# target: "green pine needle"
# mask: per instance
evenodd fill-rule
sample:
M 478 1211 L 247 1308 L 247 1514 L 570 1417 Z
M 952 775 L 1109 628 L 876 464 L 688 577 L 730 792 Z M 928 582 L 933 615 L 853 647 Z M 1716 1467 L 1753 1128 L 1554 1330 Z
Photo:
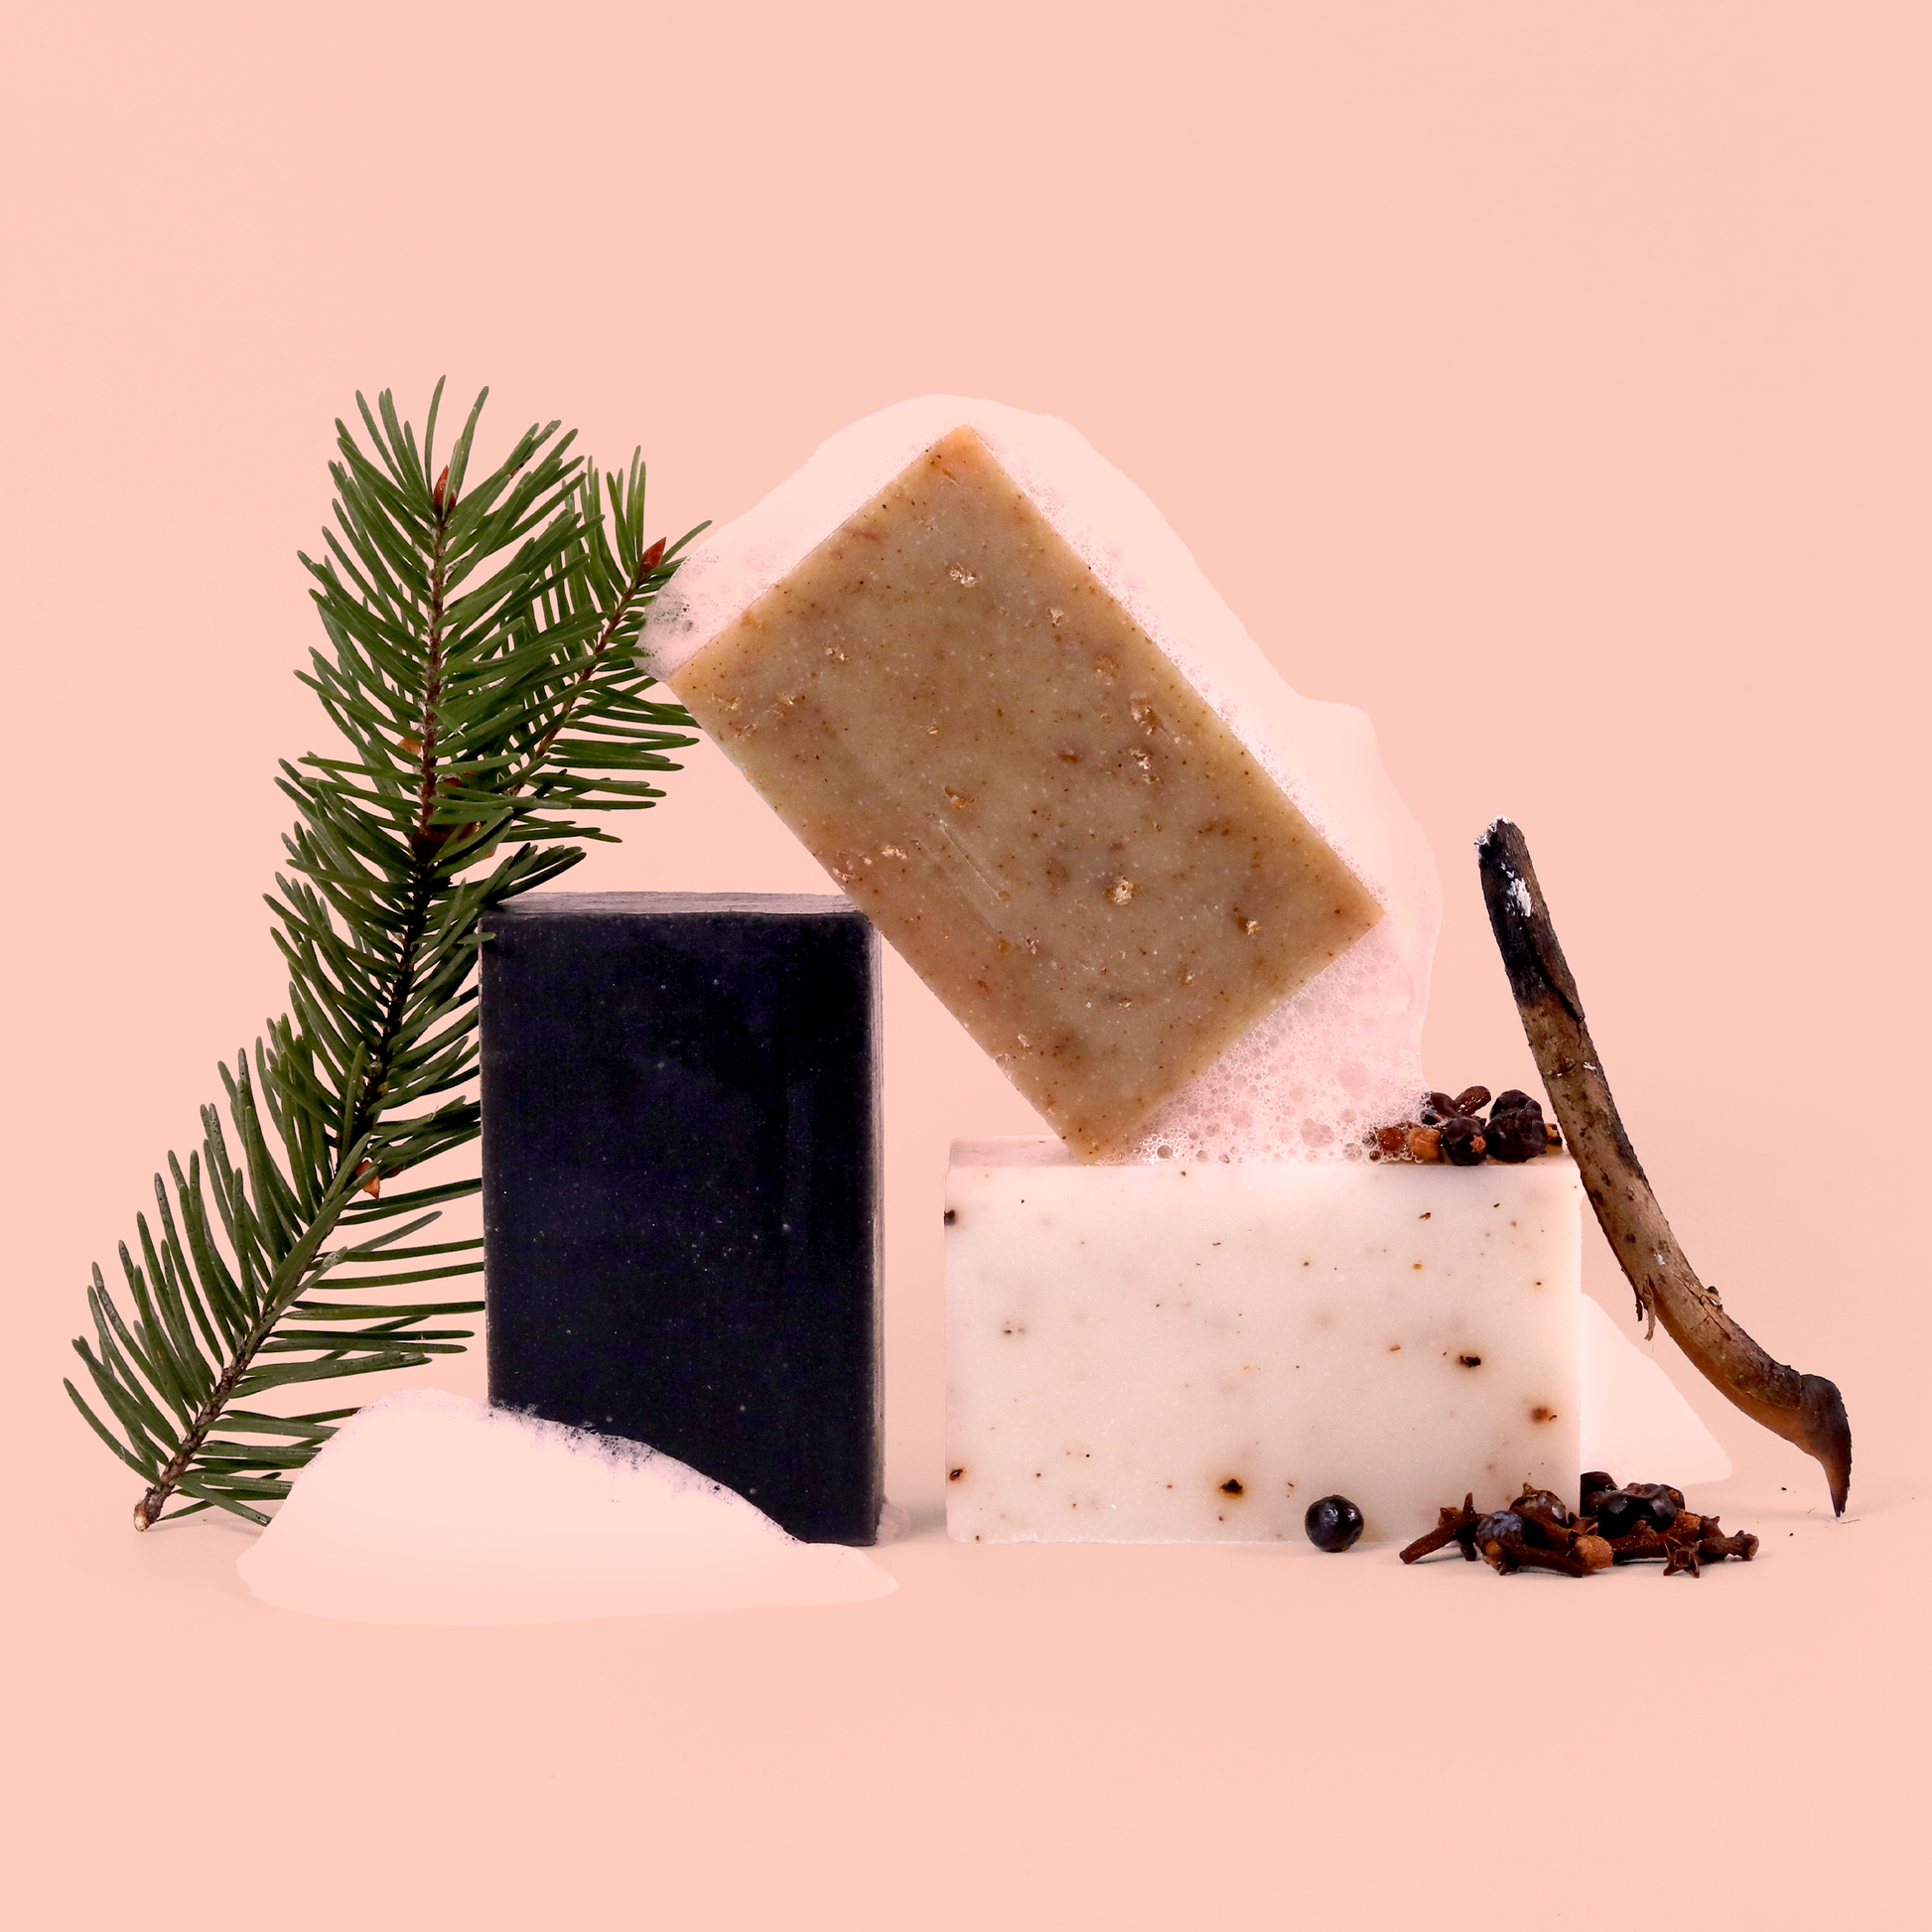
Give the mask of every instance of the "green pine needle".
M 440 471 L 435 450 L 439 381 L 420 446 L 385 390 L 373 411 L 356 396 L 367 448 L 339 420 L 335 515 L 320 562 L 303 556 L 328 642 L 304 674 L 346 749 L 281 763 L 278 784 L 299 812 L 269 905 L 290 979 L 289 1012 L 221 1072 L 226 1107 L 204 1106 L 202 1148 L 155 1179 L 155 1213 L 119 1251 L 131 1319 L 94 1268 L 88 1300 L 93 1335 L 75 1339 L 96 1403 L 65 1384 L 91 1429 L 145 1483 L 134 1526 L 216 1507 L 256 1522 L 353 1408 L 284 1418 L 244 1406 L 269 1389 L 426 1363 L 463 1347 L 474 1330 L 435 1324 L 482 1309 L 480 1301 L 373 1304 L 343 1297 L 482 1272 L 478 1240 L 396 1246 L 437 1218 L 437 1204 L 479 1192 L 479 1178 L 384 1194 L 383 1183 L 480 1135 L 480 1108 L 459 1091 L 476 1073 L 479 919 L 491 908 L 562 874 L 585 855 L 568 841 L 611 837 L 580 815 L 646 808 L 664 794 L 642 775 L 680 768 L 662 754 L 695 744 L 684 709 L 654 699 L 636 646 L 647 610 L 704 524 L 672 544 L 643 542 L 644 466 L 602 477 L 554 423 L 526 431 L 497 470 L 470 484 L 470 456 L 485 389 Z M 396 1262 L 465 1256 L 395 1273 Z

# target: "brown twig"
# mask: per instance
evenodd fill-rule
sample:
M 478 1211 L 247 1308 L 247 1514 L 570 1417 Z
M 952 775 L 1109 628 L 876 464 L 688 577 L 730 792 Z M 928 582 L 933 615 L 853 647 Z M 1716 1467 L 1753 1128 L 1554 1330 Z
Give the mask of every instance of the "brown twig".
M 1643 1311 L 1662 1325 L 1704 1375 L 1740 1411 L 1821 1461 L 1837 1514 L 1845 1510 L 1852 1463 L 1851 1434 L 1843 1398 L 1834 1383 L 1777 1362 L 1738 1325 L 1691 1268 L 1660 1209 L 1620 1119 L 1587 1029 L 1576 983 L 1563 954 L 1520 828 L 1499 818 L 1477 843 L 1484 900 L 1530 1045 L 1593 1208 Z

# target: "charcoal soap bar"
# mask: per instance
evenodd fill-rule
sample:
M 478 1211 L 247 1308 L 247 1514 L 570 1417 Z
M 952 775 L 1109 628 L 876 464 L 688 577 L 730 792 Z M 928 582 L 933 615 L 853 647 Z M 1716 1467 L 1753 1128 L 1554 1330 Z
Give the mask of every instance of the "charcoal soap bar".
M 544 1418 L 645 1442 L 729 1485 L 802 1540 L 871 1544 L 881 1508 L 878 936 L 843 897 L 534 894 L 488 914 L 482 977 L 484 1218 L 490 1401 Z

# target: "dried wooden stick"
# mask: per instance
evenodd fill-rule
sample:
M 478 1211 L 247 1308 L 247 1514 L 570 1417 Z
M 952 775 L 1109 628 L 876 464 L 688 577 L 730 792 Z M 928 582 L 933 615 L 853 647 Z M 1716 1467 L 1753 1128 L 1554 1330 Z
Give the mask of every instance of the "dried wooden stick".
M 1746 1415 L 1821 1461 L 1837 1514 L 1845 1511 L 1852 1463 L 1850 1423 L 1837 1385 L 1775 1361 L 1725 1311 L 1715 1290 L 1701 1284 L 1669 1228 L 1623 1127 L 1587 1027 L 1579 991 L 1558 942 L 1521 829 L 1498 818 L 1476 844 L 1485 903 L 1533 1054 L 1600 1224 L 1653 1328 L 1658 1320 L 1708 1380 Z

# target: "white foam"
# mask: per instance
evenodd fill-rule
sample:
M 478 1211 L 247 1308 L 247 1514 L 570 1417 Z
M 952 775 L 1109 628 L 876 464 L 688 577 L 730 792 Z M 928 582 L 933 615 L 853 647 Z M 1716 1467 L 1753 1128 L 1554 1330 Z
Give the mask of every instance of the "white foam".
M 654 1612 L 842 1602 L 880 1596 L 897 1588 L 896 1581 L 858 1549 L 796 1542 L 745 1499 L 680 1462 L 631 1443 L 570 1430 L 427 1388 L 385 1396 L 346 1422 L 297 1479 L 275 1518 L 236 1566 L 257 1598 L 322 1617 L 374 1623 L 485 1625 L 554 1622 Z
M 1620 1327 L 1600 1305 L 1586 1295 L 1581 1324 L 1582 1418 L 1581 1461 L 1583 1469 L 1608 1471 L 1620 1481 L 1662 1481 L 1685 1490 L 1692 1484 L 1721 1481 L 1731 1474 L 1731 1460 L 1645 1346 Z
M 694 552 L 654 607 L 644 638 L 656 671 L 674 686 L 679 666 L 943 434 L 967 424 L 1384 905 L 1385 916 L 1372 931 L 1248 1035 L 1156 1114 L 1128 1158 L 1264 1161 L 1357 1158 L 1364 1128 L 1411 1116 L 1423 1091 L 1421 1033 L 1442 902 L 1428 842 L 1381 767 L 1369 719 L 1356 708 L 1302 699 L 1275 670 L 1148 497 L 1063 421 L 973 398 L 928 395 L 867 417 L 827 441 L 801 470 Z

